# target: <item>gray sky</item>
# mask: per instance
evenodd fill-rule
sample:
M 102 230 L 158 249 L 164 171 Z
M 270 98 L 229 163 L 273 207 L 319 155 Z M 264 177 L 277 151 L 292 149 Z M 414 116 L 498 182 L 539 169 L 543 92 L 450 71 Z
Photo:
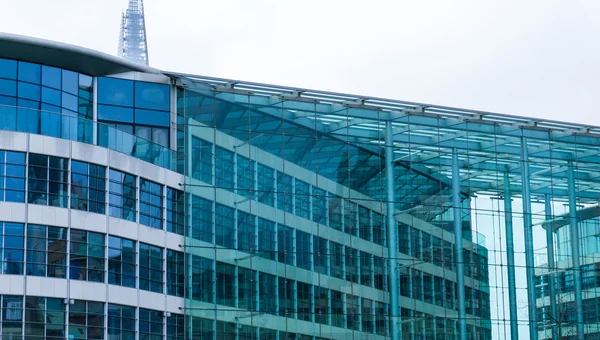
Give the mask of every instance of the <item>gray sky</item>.
M 484 1 L 335 1 L 331 0 L 275 1 L 239 1 L 145 0 L 151 66 L 172 71 L 382 97 L 599 125 L 600 89 L 600 19 L 600 1 L 508 0 Z M 112 54 L 117 50 L 121 10 L 127 6 L 127 0 L 0 0 L 0 31 L 44 38 L 83 46 Z M 496 294 L 507 296 L 507 292 L 492 292 L 492 318 L 503 318 L 502 303 L 496 308 Z M 485 232 L 491 251 L 504 249 L 496 240 L 497 235 Z M 504 338 L 504 329 L 494 328 L 494 338 Z M 505 286 L 505 279 L 491 275 Z M 522 239 L 521 232 L 516 233 L 517 240 Z M 543 237 L 536 237 L 536 246 Z
M 596 110 L 600 103 L 600 64 L 598 60 L 600 45 L 600 1 L 507 0 L 487 1 L 290 1 L 240 0 L 236 1 L 145 0 L 147 22 L 151 66 L 174 71 L 374 96 L 600 125 Z M 1 0 L 0 31 L 40 37 L 80 45 L 112 54 L 116 53 L 121 10 L 126 7 L 127 0 Z

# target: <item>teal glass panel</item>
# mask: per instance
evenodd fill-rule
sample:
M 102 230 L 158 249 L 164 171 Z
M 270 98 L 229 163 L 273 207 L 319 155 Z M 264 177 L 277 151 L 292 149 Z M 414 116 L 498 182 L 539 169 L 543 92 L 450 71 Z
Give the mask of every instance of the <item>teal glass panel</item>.
M 169 86 L 170 85 L 136 81 L 135 84 L 135 107 L 138 108 L 153 110 L 170 111 L 170 101 Z

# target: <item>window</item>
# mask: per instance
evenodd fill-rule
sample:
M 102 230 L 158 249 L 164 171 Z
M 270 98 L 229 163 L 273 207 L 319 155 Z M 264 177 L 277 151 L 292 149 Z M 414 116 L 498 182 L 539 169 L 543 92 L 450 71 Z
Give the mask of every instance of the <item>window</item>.
M 383 258 L 377 256 L 373 256 L 374 264 L 374 288 L 381 290 L 384 290 L 385 286 L 384 285 L 386 282 L 386 275 L 385 277 L 386 269 L 386 263 Z
M 98 104 L 105 104 L 121 106 L 133 107 L 134 103 L 133 93 L 134 83 L 133 81 L 115 78 L 99 77 L 98 80 Z
M 105 303 L 79 300 L 75 300 L 74 304 L 70 305 L 69 316 L 69 330 L 68 339 L 104 339 L 104 304 Z
M 238 308 L 245 309 L 251 311 L 255 311 L 256 309 L 257 289 L 256 291 L 256 271 L 240 267 L 238 267 L 238 278 L 237 276 L 238 284 Z
M 28 178 L 28 203 L 39 204 L 61 207 L 67 207 L 68 187 L 68 159 L 29 153 Z
M 25 296 L 25 338 L 33 340 L 54 339 L 65 339 L 65 308 L 62 299 L 58 298 L 47 298 L 43 297 Z
M 71 162 L 71 208 L 86 211 L 103 214 L 105 213 L 105 205 L 106 199 L 105 195 L 106 189 L 106 168 L 102 166 L 73 160 Z
M 350 281 L 358 284 L 358 275 L 359 265 L 358 250 L 345 246 L 345 263 L 346 281 Z
M 383 336 L 387 336 L 387 318 L 388 320 L 387 313 L 388 309 L 386 304 L 381 302 L 375 302 L 375 320 L 376 334 Z
M 361 206 L 359 206 L 359 237 L 365 240 L 366 240 L 370 241 L 371 239 L 372 232 L 371 231 L 371 211 L 368 209 Z
M 168 249 L 167 252 L 167 294 L 180 297 L 184 297 L 185 279 L 185 274 L 184 253 Z
M 139 206 L 140 212 L 139 222 L 144 225 L 159 229 L 163 229 L 162 223 L 163 221 L 163 186 L 157 183 L 141 178 L 140 179 L 140 202 Z
M 313 186 L 312 196 L 313 194 L 312 201 L 313 214 L 312 219 L 313 221 L 323 225 L 327 225 L 327 201 L 326 192 Z
M 6 274 L 23 275 L 24 248 L 24 225 L 19 223 L 0 222 L 0 244 L 2 252 L 1 264 L 2 274 Z
M 216 234 L 216 245 L 232 249 L 234 248 L 234 209 L 217 203 L 216 208 L 215 228 Z
M 373 238 L 373 242 L 379 245 L 384 246 L 386 237 L 385 233 L 386 231 L 384 215 L 374 212 L 373 211 L 372 218 L 372 226 Z
M 361 298 L 362 307 L 361 305 L 362 312 L 361 310 L 362 326 L 362 331 L 368 333 L 374 333 L 374 329 L 375 323 L 373 312 L 373 300 L 365 298 Z
M 25 153 L 6 151 L 0 151 L 0 195 L 3 200 L 11 202 L 25 202 Z
M 1 327 L 2 332 L 0 338 L 3 339 L 20 339 L 22 335 L 23 307 L 23 296 L 19 296 L 3 295 L 5 296 L 0 296 L 2 301 L 1 322 Z
M 136 257 L 135 241 L 130 240 L 113 236 L 109 236 L 108 243 L 108 283 L 128 287 L 135 287 L 136 269 Z
M 329 249 L 331 261 L 331 271 L 330 275 L 336 278 L 344 279 L 344 256 L 343 249 L 344 245 L 331 241 L 329 243 Z
M 371 254 L 361 251 L 360 252 L 360 284 L 373 287 L 373 272 L 372 265 L 373 257 Z
M 258 242 L 259 256 L 271 260 L 275 260 L 276 252 L 275 248 L 276 244 L 275 223 L 271 221 L 258 217 Z
M 329 313 L 328 309 L 329 303 L 329 289 L 328 289 L 314 285 L 314 301 L 315 307 L 314 305 L 315 322 L 322 324 L 329 324 Z
M 135 106 L 139 108 L 155 110 L 168 111 L 170 110 L 170 90 L 169 85 L 147 82 L 135 81 Z
M 347 329 L 358 330 L 360 326 L 359 323 L 358 297 L 350 294 L 346 294 L 346 311 Z
M 311 218 L 310 217 L 310 186 L 306 183 L 297 179 L 295 181 L 295 214 L 300 217 L 307 219 Z
M 331 322 L 333 326 L 340 327 L 344 327 L 344 314 L 345 314 L 344 310 L 343 293 L 331 289 L 331 311 L 332 317 Z
M 255 162 L 245 157 L 238 155 L 237 158 L 237 194 L 247 198 L 252 198 L 254 193 L 255 188 L 254 187 L 255 183 L 254 178 L 255 170 L 254 172 Z
M 139 334 L 140 332 L 139 340 L 159 340 L 163 339 L 163 317 L 161 311 L 152 310 L 143 308 L 139 308 Z
M 296 266 L 304 269 L 311 270 L 312 260 L 313 254 L 312 256 L 311 234 L 306 233 L 296 229 Z
M 4 78 L 15 79 L 17 78 L 17 61 L 13 60 L 4 59 L 0 59 L 0 77 Z
M 327 249 L 327 240 L 323 238 L 317 236 L 313 236 L 313 246 L 314 266 L 314 270 L 319 273 L 327 275 L 328 274 L 329 260 L 329 255 Z
M 185 318 L 184 315 L 171 313 L 171 315 L 167 317 L 167 340 L 185 340 L 185 329 L 184 322 Z
M 180 235 L 184 235 L 185 213 L 184 192 L 179 190 L 174 189 L 167 187 L 167 231 L 175 233 Z
M 261 312 L 272 314 L 277 314 L 276 301 L 276 276 L 260 272 L 259 275 L 259 307 Z
M 277 174 L 277 208 L 284 211 L 289 213 L 293 213 L 293 204 L 294 200 L 293 187 L 293 177 L 290 176 L 278 171 Z
M 96 282 L 104 282 L 105 240 L 106 235 L 87 231 L 72 229 L 70 231 L 70 263 L 69 278 L 77 280 L 84 280 Z
M 136 320 L 135 311 L 136 307 L 127 306 L 116 304 L 108 304 L 108 339 L 135 340 L 135 324 Z
M 340 197 L 336 195 L 331 195 L 328 201 L 328 205 L 329 223 L 330 227 L 338 230 L 342 230 L 343 212 L 343 204 L 344 200 Z
M 224 189 L 229 191 L 233 191 L 234 187 L 234 153 L 230 151 L 220 147 L 216 147 L 215 150 L 215 185 L 219 188 Z
M 294 303 L 296 295 L 295 290 L 295 283 L 293 280 L 282 277 L 278 277 L 278 282 L 279 316 L 288 317 L 294 317 L 295 308 Z
M 226 305 L 226 306 L 235 307 L 235 282 L 236 284 L 235 275 L 235 266 L 223 263 L 216 261 L 216 277 L 217 281 L 216 285 L 217 289 L 217 304 Z
M 18 79 L 22 81 L 39 84 L 41 79 L 41 65 L 20 61 L 18 63 Z
M 278 262 L 293 265 L 294 261 L 294 245 L 293 228 L 288 227 L 277 223 L 277 244 Z
M 237 249 L 242 251 L 251 253 L 255 252 L 256 248 L 255 241 L 255 226 L 256 216 L 237 210 L 238 217 L 237 220 Z
M 67 242 L 66 238 L 67 228 L 51 227 L 29 224 L 27 227 L 27 258 L 26 271 L 27 275 L 38 276 L 44 276 L 62 278 L 66 278 L 66 248 Z
M 301 282 L 297 282 L 297 317 L 299 320 L 312 321 L 312 289 L 312 285 L 305 283 Z
M 204 182 L 208 184 L 212 184 L 212 173 L 213 151 L 212 152 L 213 145 L 205 140 L 194 137 L 192 137 L 192 144 L 191 157 L 192 155 L 191 173 L 193 178 Z
M 109 215 L 113 217 L 120 218 L 135 222 L 136 220 L 136 206 L 137 194 L 136 177 L 132 175 L 112 169 L 109 169 Z
M 214 281 L 213 277 L 214 273 L 213 265 L 214 261 L 210 259 L 204 258 L 199 256 L 191 255 L 192 275 L 191 279 L 193 283 L 191 293 L 186 294 L 186 297 L 191 296 L 193 300 L 195 300 L 214 303 L 213 297 L 214 287 L 213 285 Z
M 259 163 L 257 166 L 257 200 L 260 202 L 270 206 L 274 206 L 274 189 L 275 184 L 274 171 L 272 168 L 266 166 Z
M 141 290 L 145 290 L 153 292 L 162 293 L 163 291 L 163 259 L 162 248 L 157 247 L 143 243 L 139 243 L 140 250 L 139 251 L 139 287 Z
M 191 194 L 192 209 L 191 214 L 192 223 L 191 224 L 191 238 L 210 243 L 213 243 L 213 202 Z

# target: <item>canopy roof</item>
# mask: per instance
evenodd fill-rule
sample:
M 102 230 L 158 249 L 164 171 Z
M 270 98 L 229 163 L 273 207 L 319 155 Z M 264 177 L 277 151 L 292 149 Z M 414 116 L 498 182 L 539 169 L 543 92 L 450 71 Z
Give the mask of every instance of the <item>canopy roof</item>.
M 511 191 L 517 196 L 522 192 L 522 146 L 525 141 L 528 150 L 532 199 L 544 200 L 546 195 L 551 195 L 553 200 L 566 201 L 568 196 L 567 169 L 570 161 L 574 166 L 579 204 L 597 203 L 600 193 L 600 127 L 446 107 L 426 104 L 270 85 L 185 74 L 164 72 L 192 90 L 213 92 L 215 100 L 242 106 L 285 123 L 289 139 L 286 143 L 293 143 L 293 136 L 300 136 L 296 153 L 320 155 L 319 173 L 325 174 L 329 171 L 339 173 L 339 167 L 328 169 L 325 155 L 338 156 L 345 143 L 350 143 L 365 152 L 349 171 L 353 173 L 360 172 L 368 178 L 361 178 L 363 190 L 366 182 L 383 181 L 382 162 L 386 122 L 391 122 L 393 130 L 395 165 L 432 181 L 411 180 L 400 183 L 414 183 L 409 191 L 396 189 L 397 193 L 414 192 L 434 196 L 448 188 L 451 176 L 451 155 L 454 149 L 459 153 L 461 184 L 464 195 L 480 194 L 501 196 L 504 189 L 504 174 L 508 173 Z M 229 127 L 232 131 L 243 122 L 233 119 Z M 314 142 L 307 144 L 307 131 L 312 131 Z M 264 140 L 259 144 L 267 148 L 274 140 Z M 300 159 L 314 160 L 318 157 L 300 157 Z M 372 165 L 375 161 L 382 165 L 373 169 Z M 355 189 L 357 184 L 343 183 Z M 252 126 L 253 131 L 261 131 L 257 126 Z M 407 175 L 396 170 L 397 176 Z M 416 209 L 414 204 L 404 208 Z M 298 131 L 289 130 L 293 125 Z M 381 191 L 381 184 L 376 190 Z

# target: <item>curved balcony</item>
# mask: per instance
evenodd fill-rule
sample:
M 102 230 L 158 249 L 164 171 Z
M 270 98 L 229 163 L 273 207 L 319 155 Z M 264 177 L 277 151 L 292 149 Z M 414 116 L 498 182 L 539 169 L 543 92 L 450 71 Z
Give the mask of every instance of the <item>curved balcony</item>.
M 0 130 L 5 130 L 30 133 L 66 139 L 104 147 L 125 154 L 173 171 L 177 171 L 176 158 L 176 152 L 166 147 L 151 142 L 147 140 L 128 133 L 111 126 L 87 119 L 41 110 L 14 106 L 0 105 Z

